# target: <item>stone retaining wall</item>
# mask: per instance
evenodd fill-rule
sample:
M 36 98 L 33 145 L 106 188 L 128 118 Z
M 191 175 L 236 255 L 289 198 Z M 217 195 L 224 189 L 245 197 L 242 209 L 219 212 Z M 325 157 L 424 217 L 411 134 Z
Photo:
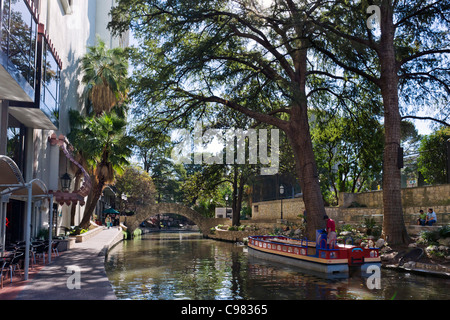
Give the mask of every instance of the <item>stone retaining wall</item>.
M 124 235 L 122 231 L 122 229 L 120 229 L 120 231 L 114 239 L 105 245 L 99 254 L 100 256 L 104 255 L 106 260 L 106 258 L 110 250 L 116 245 L 124 239 Z
M 405 207 L 422 207 L 450 206 L 450 184 L 446 184 L 442 185 L 411 188 L 406 188 L 402 189 L 402 202 Z M 371 208 L 375 208 L 382 207 L 382 191 L 371 191 L 373 192 L 355 193 L 341 193 L 339 196 L 339 202 L 342 207 L 349 207 L 353 203 L 365 206 Z
M 429 207 L 433 208 L 437 215 L 438 225 L 450 224 L 450 184 L 443 185 L 426 187 L 402 189 L 402 198 L 405 223 L 415 225 L 418 218 L 419 210 L 423 210 L 426 212 Z M 382 191 L 353 194 L 344 193 L 340 194 L 340 207 L 327 207 L 326 212 L 334 220 L 352 224 L 362 223 L 366 218 L 373 217 L 378 224 L 382 224 L 383 219 L 382 198 Z M 274 221 L 281 218 L 281 209 L 283 212 L 283 218 L 289 221 L 299 219 L 298 215 L 303 215 L 305 209 L 303 198 L 296 198 L 292 199 L 288 199 L 255 203 L 252 206 L 252 221 L 256 222 L 263 221 Z M 359 207 L 349 207 L 356 204 Z
M 217 230 L 216 229 L 215 234 L 204 234 L 205 237 L 212 239 L 233 242 L 242 242 L 244 238 L 246 238 L 250 236 L 254 236 L 263 234 L 267 234 L 267 233 L 265 229 L 258 229 L 260 230 L 250 231 L 227 231 Z
M 93 237 L 103 230 L 103 228 L 105 227 L 101 226 L 94 229 L 87 231 L 87 232 L 76 236 L 76 242 L 78 243 L 86 241 Z

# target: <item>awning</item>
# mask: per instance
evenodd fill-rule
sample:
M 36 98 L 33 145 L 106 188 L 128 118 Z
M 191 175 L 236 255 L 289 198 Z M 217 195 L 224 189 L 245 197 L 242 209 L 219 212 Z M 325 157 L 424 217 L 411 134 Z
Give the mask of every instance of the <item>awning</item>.
M 9 113 L 28 128 L 48 130 L 59 130 L 56 127 L 48 117 L 41 109 L 35 108 L 16 107 L 10 106 L 9 109 Z
M 34 102 L 34 90 L 27 82 L 23 77 L 18 70 L 8 58 L 6 54 L 0 49 L 0 83 L 2 84 L 0 87 L 0 100 L 9 100 L 30 102 Z
M 0 227 L 1 241 L 1 255 L 3 256 L 4 252 L 6 232 L 6 226 L 7 204 L 10 198 L 22 200 L 27 202 L 26 228 L 25 237 L 26 244 L 24 266 L 24 276 L 25 280 L 28 280 L 29 261 L 31 229 L 31 218 L 32 202 L 48 198 L 50 202 L 49 210 L 52 210 L 53 204 L 53 195 L 49 193 L 45 184 L 45 183 L 38 179 L 35 179 L 25 184 L 22 173 L 15 162 L 8 157 L 0 155 L 0 172 L 2 173 L 0 177 L 0 219 L 1 223 Z M 49 241 L 49 261 L 51 261 L 51 252 L 53 216 L 50 212 Z

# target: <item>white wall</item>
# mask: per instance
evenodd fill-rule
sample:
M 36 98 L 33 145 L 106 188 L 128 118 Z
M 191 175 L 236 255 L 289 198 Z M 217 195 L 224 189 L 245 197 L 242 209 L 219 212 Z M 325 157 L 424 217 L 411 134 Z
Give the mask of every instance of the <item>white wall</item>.
M 97 35 L 110 47 L 116 47 L 123 44 L 128 45 L 127 36 L 122 39 L 113 38 L 107 29 L 107 25 L 110 19 L 109 12 L 115 0 L 79 0 L 73 1 L 71 13 L 67 14 L 60 0 L 41 0 L 39 8 L 40 23 L 45 24 L 45 29 L 62 62 L 61 79 L 60 127 L 57 136 L 61 134 L 66 136 L 69 132 L 68 110 L 72 109 L 83 110 L 84 106 L 83 92 L 84 88 L 81 82 L 83 77 L 80 67 L 81 60 L 87 51 L 87 47 L 96 45 Z M 66 159 L 57 146 L 49 146 L 48 137 L 54 132 L 46 130 L 33 130 L 28 131 L 29 142 L 27 148 L 27 170 L 25 174 L 27 180 L 38 178 L 45 182 L 50 190 L 59 190 L 59 177 L 66 168 Z M 63 205 L 62 210 L 62 217 L 58 219 L 58 226 L 70 226 L 70 207 Z M 84 212 L 84 207 L 77 206 L 75 223 L 79 223 Z M 41 213 L 41 220 L 46 222 L 48 212 Z M 73 177 L 73 172 L 69 172 Z

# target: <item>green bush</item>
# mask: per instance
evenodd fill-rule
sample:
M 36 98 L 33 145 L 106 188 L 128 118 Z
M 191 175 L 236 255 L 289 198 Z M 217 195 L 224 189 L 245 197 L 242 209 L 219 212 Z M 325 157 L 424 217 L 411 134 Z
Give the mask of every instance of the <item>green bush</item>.
M 450 225 L 445 225 L 447 226 L 443 226 L 439 231 L 439 237 L 441 238 L 445 238 L 450 237 Z
M 436 231 L 422 231 L 420 234 L 419 238 L 419 242 L 426 244 L 433 244 L 437 242 L 437 241 L 440 237 L 439 233 L 440 231 L 438 230 Z

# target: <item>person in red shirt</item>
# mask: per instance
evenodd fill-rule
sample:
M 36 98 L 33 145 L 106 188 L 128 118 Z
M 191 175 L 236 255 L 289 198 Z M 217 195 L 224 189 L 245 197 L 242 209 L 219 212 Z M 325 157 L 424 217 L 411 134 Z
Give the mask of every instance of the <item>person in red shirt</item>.
M 327 241 L 328 248 L 334 248 L 336 243 L 337 238 L 336 234 L 335 225 L 335 221 L 331 219 L 326 215 L 324 216 L 324 220 L 326 220 Z

